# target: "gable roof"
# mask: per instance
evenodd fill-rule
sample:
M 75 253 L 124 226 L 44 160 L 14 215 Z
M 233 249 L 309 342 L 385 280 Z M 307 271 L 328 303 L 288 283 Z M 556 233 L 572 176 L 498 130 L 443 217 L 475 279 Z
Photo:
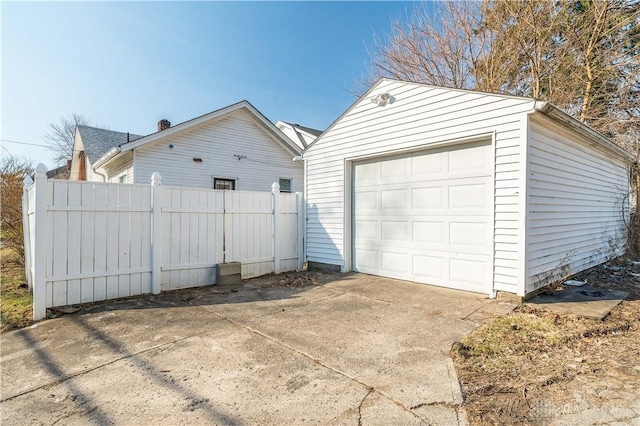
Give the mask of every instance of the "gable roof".
M 468 93 L 473 93 L 504 98 L 526 100 L 531 101 L 533 105 L 533 111 L 539 112 L 571 128 L 584 136 L 596 141 L 599 145 L 629 161 L 634 162 L 635 158 L 625 150 L 616 145 L 605 136 L 575 118 L 564 112 L 549 102 L 541 101 L 528 97 L 487 92 L 483 92 L 475 90 L 453 88 L 423 83 L 412 82 L 381 77 L 328 127 L 326 130 L 304 149 L 303 155 L 325 134 L 329 131 L 359 103 L 368 96 L 383 82 L 391 82 L 424 87 Z
M 304 149 L 323 132 L 320 130 L 314 129 L 296 124 L 283 121 L 278 121 L 275 126 L 280 129 L 296 143 L 300 148 Z M 290 131 L 290 134 L 287 134 L 287 131 Z
M 89 160 L 90 164 L 95 164 L 102 156 L 113 148 L 141 138 L 144 136 L 113 131 L 84 125 L 78 125 L 77 128 L 80 134 L 85 151 L 85 154 Z
M 303 126 L 299 125 L 300 124 L 295 124 L 283 121 L 282 122 L 291 126 L 296 129 L 310 134 L 316 137 L 320 135 L 323 131 Z
M 95 167 L 102 165 L 114 158 L 117 154 L 137 148 L 141 146 L 176 134 L 181 133 L 194 127 L 219 118 L 238 110 L 245 110 L 269 136 L 292 155 L 296 156 L 301 153 L 301 149 L 259 111 L 247 101 L 245 100 L 239 102 L 178 124 L 161 131 L 156 132 L 129 142 L 114 145 L 104 153 L 96 163 L 91 162 Z

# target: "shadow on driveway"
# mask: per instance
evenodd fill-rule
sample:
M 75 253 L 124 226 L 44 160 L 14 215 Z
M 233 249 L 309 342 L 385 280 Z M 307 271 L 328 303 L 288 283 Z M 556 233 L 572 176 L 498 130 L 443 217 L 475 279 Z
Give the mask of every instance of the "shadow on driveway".
M 482 319 L 507 312 L 514 306 L 489 300 L 484 296 L 359 274 L 322 274 L 317 284 L 303 287 L 280 287 L 283 275 L 250 280 L 234 288 L 203 287 L 83 307 L 79 313 L 39 323 L 31 328 L 2 335 L 2 424 L 49 424 L 62 421 L 66 424 L 158 423 L 277 424 L 370 422 L 404 424 L 456 424 L 460 422 L 462 396 L 449 354 L 452 343 L 475 328 Z

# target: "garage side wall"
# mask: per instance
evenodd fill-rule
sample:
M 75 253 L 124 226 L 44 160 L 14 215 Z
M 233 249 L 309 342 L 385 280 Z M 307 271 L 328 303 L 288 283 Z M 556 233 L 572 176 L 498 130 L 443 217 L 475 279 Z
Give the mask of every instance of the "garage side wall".
M 493 134 L 495 141 L 495 195 L 494 276 L 495 289 L 515 293 L 518 285 L 519 197 L 521 182 L 521 142 L 524 136 L 522 115 L 534 108 L 530 100 L 453 90 L 387 80 L 383 80 L 367 96 L 361 99 L 323 135 L 304 155 L 307 162 L 306 190 L 307 198 L 307 261 L 345 268 L 345 217 L 350 213 L 345 211 L 345 192 L 350 184 L 345 169 L 351 164 L 349 160 L 389 154 L 405 150 Z M 370 98 L 385 92 L 390 93 L 393 102 L 384 106 L 375 105 Z
M 626 231 L 624 216 L 628 214 L 629 172 L 623 160 L 614 158 L 611 154 L 597 150 L 587 143 L 581 136 L 559 126 L 546 117 L 532 116 L 529 127 L 528 230 L 527 293 L 557 280 L 597 265 L 622 254 L 626 245 Z

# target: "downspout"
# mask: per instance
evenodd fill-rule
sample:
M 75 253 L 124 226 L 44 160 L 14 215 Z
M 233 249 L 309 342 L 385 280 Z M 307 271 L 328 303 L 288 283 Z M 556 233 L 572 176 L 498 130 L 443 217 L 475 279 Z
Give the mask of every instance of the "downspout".
M 93 173 L 94 173 L 102 177 L 103 181 L 104 182 L 106 183 L 107 181 L 106 174 L 98 172 L 97 169 L 93 168 L 92 167 Z
M 121 148 L 122 147 L 118 146 L 109 151 L 107 154 L 97 161 L 95 165 L 92 168 L 92 170 L 103 178 L 103 182 L 107 183 L 106 173 L 101 173 L 96 170 L 102 166 L 113 158 L 119 153 L 121 152 Z

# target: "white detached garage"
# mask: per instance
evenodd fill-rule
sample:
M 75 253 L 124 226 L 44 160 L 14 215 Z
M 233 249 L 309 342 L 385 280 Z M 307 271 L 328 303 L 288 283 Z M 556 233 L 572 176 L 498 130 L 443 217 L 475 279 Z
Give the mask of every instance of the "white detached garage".
M 633 158 L 602 136 L 549 104 L 527 98 L 490 94 L 381 79 L 304 151 L 307 206 L 306 252 L 309 266 L 360 272 L 489 294 L 502 291 L 523 296 L 554 281 L 603 262 L 623 253 L 626 243 L 625 219 L 628 214 L 629 166 Z

